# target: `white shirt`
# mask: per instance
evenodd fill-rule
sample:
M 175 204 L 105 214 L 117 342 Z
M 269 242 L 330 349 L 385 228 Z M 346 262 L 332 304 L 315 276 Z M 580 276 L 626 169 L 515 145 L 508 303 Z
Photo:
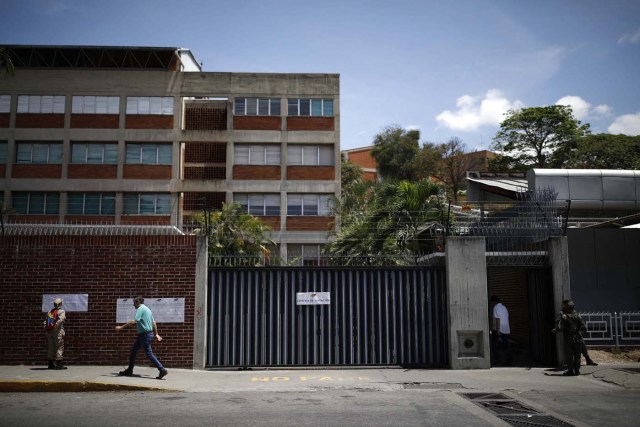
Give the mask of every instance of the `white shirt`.
M 494 319 L 500 319 L 500 323 L 499 332 L 503 334 L 510 334 L 509 315 L 507 308 L 501 303 L 497 303 L 493 309 L 493 315 Z

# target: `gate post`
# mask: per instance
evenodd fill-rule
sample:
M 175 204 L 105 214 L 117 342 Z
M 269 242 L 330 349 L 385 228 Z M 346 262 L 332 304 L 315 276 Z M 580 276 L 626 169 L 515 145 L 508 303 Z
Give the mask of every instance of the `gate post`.
M 484 237 L 448 237 L 445 246 L 445 257 L 448 299 L 449 339 L 449 357 L 451 369 L 490 369 L 489 332 L 487 285 L 487 273 Z
M 207 278 L 208 272 L 208 240 L 207 236 L 198 236 L 196 250 L 196 272 L 195 295 L 194 332 L 194 342 L 193 365 L 194 369 L 204 369 L 206 364 L 207 323 L 207 300 L 208 282 Z
M 557 315 L 562 308 L 562 301 L 565 299 L 570 299 L 570 277 L 568 247 L 568 241 L 566 236 L 549 237 L 548 259 L 551 265 L 553 287 L 554 311 Z M 564 343 L 562 333 L 556 333 L 556 340 L 557 358 L 559 366 L 565 364 L 564 349 Z

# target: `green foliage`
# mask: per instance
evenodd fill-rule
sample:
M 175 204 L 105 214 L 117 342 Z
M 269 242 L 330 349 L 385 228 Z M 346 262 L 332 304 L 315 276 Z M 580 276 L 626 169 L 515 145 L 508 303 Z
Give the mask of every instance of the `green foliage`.
M 260 257 L 268 252 L 266 245 L 274 243 L 264 236 L 270 229 L 257 218 L 247 213 L 236 203 L 229 205 L 223 203 L 222 210 L 207 213 L 210 218 L 206 218 L 204 213 L 195 215 L 193 219 L 201 225 L 199 234 L 209 234 L 209 255 L 223 257 L 227 256 L 242 257 Z
M 413 175 L 412 162 L 416 157 L 420 149 L 419 145 L 420 133 L 418 130 L 406 130 L 396 125 L 392 125 L 387 127 L 381 132 L 376 135 L 374 139 L 374 146 L 372 150 L 372 155 L 376 161 L 378 166 L 378 171 L 381 177 L 386 180 L 395 180 L 412 179 Z
M 437 149 L 440 154 L 440 158 L 436 164 L 436 176 L 446 185 L 448 196 L 457 202 L 460 191 L 466 188 L 466 175 L 467 171 L 478 169 L 482 162 L 480 158 L 474 157 L 466 152 L 466 147 L 462 140 L 456 137 L 452 137 L 445 143 L 438 146 Z
M 640 169 L 640 136 L 635 136 L 604 134 L 596 134 L 594 135 L 588 135 L 579 139 L 575 150 L 570 154 L 568 163 L 569 167 L 576 168 L 611 169 Z
M 506 156 L 509 164 L 530 168 L 561 167 L 565 165 L 572 149 L 576 147 L 579 138 L 590 133 L 588 124 L 582 125 L 580 121 L 573 117 L 571 107 L 558 105 L 526 108 L 518 110 L 510 110 L 506 113 L 507 118 L 500 124 L 501 130 L 495 135 L 493 149 Z
M 414 183 L 406 181 L 380 183 L 368 188 L 363 202 L 354 204 L 348 208 L 342 203 L 341 220 L 341 227 L 334 240 L 327 245 L 326 254 L 333 256 L 346 257 L 350 263 L 360 263 L 363 257 L 368 257 L 369 264 L 388 265 L 402 263 L 403 255 L 411 254 L 410 243 L 416 238 L 419 228 L 431 221 L 440 219 L 442 215 L 442 203 L 439 197 L 440 187 L 426 180 Z

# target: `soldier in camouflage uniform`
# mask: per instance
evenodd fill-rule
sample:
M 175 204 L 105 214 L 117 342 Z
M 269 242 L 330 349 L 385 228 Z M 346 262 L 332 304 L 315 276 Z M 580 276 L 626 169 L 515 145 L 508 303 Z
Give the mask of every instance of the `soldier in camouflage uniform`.
M 564 300 L 562 311 L 560 312 L 554 332 L 563 332 L 565 360 L 567 365 L 568 370 L 562 375 L 569 376 L 575 376 L 580 375 L 580 370 L 581 354 L 583 343 L 582 333 L 586 330 L 584 323 L 576 310 L 573 301 L 568 300 Z
M 55 328 L 46 331 L 48 344 L 48 369 L 63 370 L 68 368 L 63 365 L 64 339 L 65 334 L 64 327 L 64 323 L 66 319 L 66 315 L 62 307 L 63 302 L 61 298 L 56 298 L 54 301 L 54 309 L 57 309 L 58 320 L 55 324 Z

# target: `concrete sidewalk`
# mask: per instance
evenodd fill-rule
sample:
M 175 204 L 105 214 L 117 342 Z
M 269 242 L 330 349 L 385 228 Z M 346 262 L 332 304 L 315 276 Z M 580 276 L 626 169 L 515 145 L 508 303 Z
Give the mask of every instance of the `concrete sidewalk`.
M 136 367 L 134 377 L 118 377 L 118 372 L 124 368 L 120 366 L 72 366 L 63 371 L 49 370 L 42 366 L 0 366 L 0 392 L 55 391 L 109 391 L 130 390 L 201 392 L 286 391 L 309 391 L 333 389 L 349 389 L 389 391 L 410 388 L 437 390 L 478 390 L 484 392 L 500 392 L 504 391 L 521 392 L 546 390 L 574 392 L 589 392 L 615 389 L 640 391 L 640 364 L 601 365 L 596 367 L 584 366 L 579 377 L 563 377 L 562 372 L 546 368 L 503 367 L 486 370 L 424 370 L 393 368 L 355 369 L 285 369 L 273 370 L 259 369 L 242 371 L 234 370 L 209 370 L 169 369 L 169 374 L 162 380 L 155 379 L 158 370 L 147 367 Z

